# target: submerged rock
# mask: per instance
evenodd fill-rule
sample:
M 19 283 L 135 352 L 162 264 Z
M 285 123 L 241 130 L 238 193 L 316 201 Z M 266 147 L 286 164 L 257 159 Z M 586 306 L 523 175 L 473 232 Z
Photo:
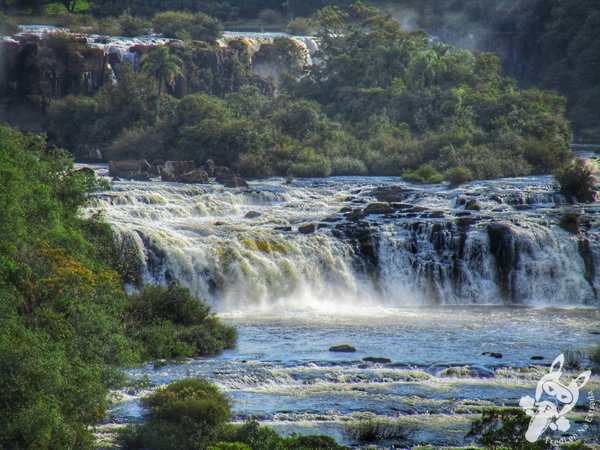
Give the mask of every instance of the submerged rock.
M 249 211 L 244 217 L 247 219 L 253 219 L 261 216 L 262 215 L 260 212 L 254 211 Z
M 533 356 L 529 359 L 536 361 L 544 360 L 545 358 L 542 356 Z
M 370 195 L 374 197 L 381 202 L 402 202 L 410 195 L 415 191 L 414 189 L 401 186 L 380 186 L 371 191 Z
M 340 352 L 349 353 L 356 352 L 356 348 L 350 345 L 344 344 L 343 345 L 339 345 L 330 347 L 329 350 L 331 352 Z
M 367 357 L 363 358 L 363 361 L 368 362 L 375 363 L 379 363 L 384 364 L 391 363 L 391 360 L 387 358 L 383 357 L 375 357 L 369 356 L 371 357 Z
M 499 359 L 503 358 L 503 355 L 501 353 L 493 352 L 483 352 L 482 355 L 487 356 L 493 357 L 494 358 Z

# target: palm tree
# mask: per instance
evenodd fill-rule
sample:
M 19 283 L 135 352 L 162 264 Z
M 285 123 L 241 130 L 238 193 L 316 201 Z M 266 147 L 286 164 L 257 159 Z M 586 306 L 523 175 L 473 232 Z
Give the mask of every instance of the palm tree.
M 156 112 L 156 120 L 158 123 L 161 105 L 161 97 L 165 86 L 171 86 L 175 83 L 175 78 L 182 73 L 182 60 L 177 56 L 171 53 L 168 46 L 161 46 L 148 53 L 142 60 L 142 71 L 148 75 L 156 79 L 158 87 L 157 91 Z

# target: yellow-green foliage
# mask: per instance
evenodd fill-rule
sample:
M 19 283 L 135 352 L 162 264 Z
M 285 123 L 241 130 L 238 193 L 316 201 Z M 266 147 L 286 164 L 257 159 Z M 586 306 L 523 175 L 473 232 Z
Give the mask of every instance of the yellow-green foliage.
M 96 219 L 81 219 L 80 208 L 88 203 L 89 194 L 101 186 L 93 175 L 74 171 L 70 157 L 62 150 L 48 149 L 43 136 L 22 134 L 5 126 L 0 127 L 0 309 L 0 448 L 29 448 L 42 449 L 87 448 L 93 446 L 86 425 L 103 418 L 107 405 L 107 393 L 120 379 L 119 368 L 138 362 L 147 357 L 194 356 L 200 354 L 214 354 L 235 344 L 235 330 L 223 326 L 204 304 L 190 296 L 188 291 L 175 288 L 149 290 L 130 298 L 124 292 L 123 281 L 135 281 L 135 264 L 128 263 L 117 247 L 109 227 Z M 151 330 L 160 329 L 157 339 L 169 343 L 165 348 L 153 348 L 154 342 L 143 333 L 146 326 Z M 149 297 L 156 301 L 140 306 L 140 301 Z

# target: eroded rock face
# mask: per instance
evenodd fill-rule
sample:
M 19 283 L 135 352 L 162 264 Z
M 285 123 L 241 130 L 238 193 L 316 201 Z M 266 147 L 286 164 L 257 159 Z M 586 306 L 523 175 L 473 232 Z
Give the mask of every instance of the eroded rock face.
M 109 163 L 109 175 L 112 177 L 140 180 L 145 180 L 149 179 L 149 170 L 151 166 L 146 160 L 125 160 L 117 161 L 111 160 Z
M 194 161 L 166 161 L 164 165 L 160 170 L 160 176 L 163 181 L 177 181 L 184 175 L 192 172 L 198 169 Z

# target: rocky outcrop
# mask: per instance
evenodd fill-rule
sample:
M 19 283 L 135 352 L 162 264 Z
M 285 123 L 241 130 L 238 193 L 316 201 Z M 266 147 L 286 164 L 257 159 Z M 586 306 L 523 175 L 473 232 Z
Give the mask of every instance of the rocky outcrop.
M 114 177 L 143 181 L 149 179 L 149 172 L 151 165 L 145 160 L 125 160 L 117 161 L 111 160 L 109 163 L 109 176 Z
M 176 178 L 175 181 L 182 183 L 195 183 L 206 184 L 210 183 L 208 175 L 204 170 L 200 169 L 195 169 L 188 172 L 184 173 Z
M 194 161 L 166 161 L 164 165 L 160 168 L 159 172 L 162 180 L 165 181 L 179 181 L 184 174 L 190 173 L 198 169 Z

